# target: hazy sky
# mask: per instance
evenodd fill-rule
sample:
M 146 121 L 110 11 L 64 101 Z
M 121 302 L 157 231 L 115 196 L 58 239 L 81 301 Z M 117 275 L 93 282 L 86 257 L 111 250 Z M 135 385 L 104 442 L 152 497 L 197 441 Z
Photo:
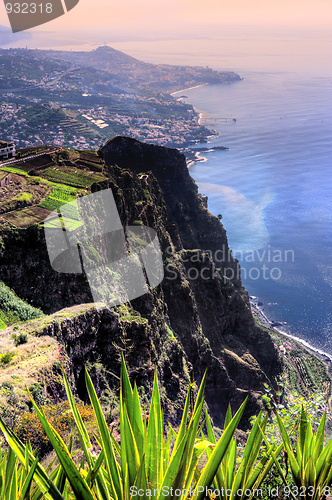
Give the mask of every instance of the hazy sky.
M 152 32 L 159 30 L 163 32 L 171 31 L 186 32 L 202 25 L 211 25 L 215 27 L 219 25 L 254 25 L 284 27 L 315 28 L 330 28 L 332 21 L 332 0 L 180 0 L 121 0 L 121 2 L 112 0 L 80 0 L 79 4 L 66 15 L 50 22 L 39 28 L 44 30 L 83 29 L 87 31 L 99 29 L 109 29 L 128 33 L 130 30 Z M 0 1 L 0 24 L 9 26 L 3 2 Z

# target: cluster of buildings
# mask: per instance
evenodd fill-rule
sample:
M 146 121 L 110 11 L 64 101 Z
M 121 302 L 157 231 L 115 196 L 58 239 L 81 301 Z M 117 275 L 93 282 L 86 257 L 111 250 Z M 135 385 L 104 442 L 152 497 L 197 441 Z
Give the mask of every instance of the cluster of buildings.
M 87 139 L 82 136 L 78 137 L 77 136 L 73 136 L 73 140 L 69 140 L 68 143 L 70 148 L 73 149 L 97 150 L 100 144 L 100 139 L 93 139 L 89 141 L 85 140 Z
M 160 145 L 164 145 L 176 143 L 181 145 L 195 139 L 196 135 L 200 128 L 199 124 L 193 121 L 193 122 L 182 120 L 167 119 L 162 121 L 145 119 L 132 120 L 128 130 L 130 136 L 139 140 L 147 140 L 152 143 Z
M 64 123 L 57 125 L 51 124 L 46 120 L 33 128 L 19 112 L 23 110 L 20 105 L 8 105 L 4 108 L 0 122 L 0 131 L 4 138 L 13 143 L 17 148 L 44 143 L 52 143 L 58 146 L 68 147 L 74 149 L 97 149 L 103 141 L 113 135 L 123 134 L 139 140 L 165 146 L 170 145 L 180 147 L 199 139 L 201 126 L 198 122 L 198 115 L 183 117 L 161 117 L 155 112 L 156 116 L 146 116 L 139 110 L 131 115 L 127 113 L 116 112 L 110 107 L 100 107 L 80 108 L 75 111 L 78 115 L 74 121 L 77 126 Z
M 13 143 L 5 141 L 0 140 L 0 161 L 6 160 L 15 156 L 15 146 Z
M 105 121 L 101 119 L 97 119 L 97 120 L 90 116 L 91 115 L 82 114 L 82 116 L 90 121 L 100 129 L 105 128 L 109 126 L 109 124 L 105 122 Z
M 145 96 L 126 93 L 113 95 L 113 104 L 104 106 L 78 106 L 74 112 L 68 115 L 70 119 L 64 120 L 58 126 L 46 119 L 38 125 L 32 124 L 22 117 L 23 111 L 30 106 L 12 102 L 0 105 L 1 116 L 0 121 L 0 134 L 18 148 L 47 143 L 74 149 L 96 149 L 108 138 L 113 135 L 123 134 L 139 140 L 165 146 L 181 147 L 200 138 L 201 134 L 197 115 L 191 110 L 183 111 L 181 103 L 159 96 Z M 69 90 L 71 85 L 64 82 L 57 82 L 51 85 L 46 77 L 39 85 L 46 88 L 52 92 L 61 88 Z M 59 105 L 65 110 L 67 106 L 72 110 L 76 107 L 69 103 L 65 104 L 50 102 L 51 106 Z M 27 98 L 31 104 L 36 104 L 41 99 Z M 81 118 L 72 119 L 76 112 Z M 70 120 L 77 123 L 70 126 Z M 36 83 L 30 79 L 28 83 Z
M 27 139 L 26 134 L 23 132 L 26 120 L 25 118 L 19 118 L 19 115 L 22 110 L 23 109 L 21 105 L 14 103 L 9 103 L 3 102 L 0 106 L 0 135 L 6 138 L 8 142 L 13 143 L 17 148 L 24 147 L 30 144 L 30 141 L 25 140 Z
M 168 118 L 148 118 L 133 114 L 132 116 L 125 114 L 115 113 L 105 108 L 98 108 L 89 112 L 80 109 L 81 116 L 99 128 L 105 128 L 111 126 L 118 125 L 122 126 L 124 134 L 136 139 L 160 145 L 174 144 L 175 143 L 181 145 L 189 142 L 195 138 L 200 129 L 197 116 L 188 116 L 188 120 L 182 119 Z

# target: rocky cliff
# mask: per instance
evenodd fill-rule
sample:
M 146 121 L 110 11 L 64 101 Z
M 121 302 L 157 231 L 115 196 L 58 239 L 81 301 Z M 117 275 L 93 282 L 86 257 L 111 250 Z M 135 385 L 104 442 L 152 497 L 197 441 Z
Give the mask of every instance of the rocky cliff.
M 107 167 L 109 180 L 92 186 L 92 192 L 108 187 L 112 189 L 123 225 L 143 223 L 157 231 L 163 254 L 165 273 L 164 281 L 154 289 L 129 304 L 99 311 L 90 306 L 82 313 L 70 308 L 60 322 L 52 316 L 33 327 L 33 335 L 48 335 L 56 338 L 63 346 L 70 365 L 76 391 L 84 400 L 83 367 L 87 362 L 94 371 L 99 394 L 105 399 L 118 387 L 120 353 L 124 353 L 133 379 L 144 386 L 141 396 L 150 391 L 154 366 L 158 367 L 166 416 L 173 422 L 177 420 L 190 377 L 200 380 L 207 367 L 208 373 L 206 400 L 216 425 L 222 425 L 228 401 L 236 409 L 249 394 L 246 417 L 258 410 L 264 382 L 272 385 L 281 368 L 277 352 L 268 333 L 256 326 L 251 313 L 248 295 L 241 283 L 239 263 L 231 256 L 224 227 L 205 207 L 198 196 L 197 187 L 189 175 L 184 156 L 175 150 L 149 145 L 124 137 L 117 137 L 107 142 L 99 152 Z M 18 295 L 49 314 L 74 305 L 93 301 L 85 275 L 59 274 L 52 270 L 49 263 L 42 228 L 34 226 L 24 230 L 2 228 L 0 279 L 13 288 Z

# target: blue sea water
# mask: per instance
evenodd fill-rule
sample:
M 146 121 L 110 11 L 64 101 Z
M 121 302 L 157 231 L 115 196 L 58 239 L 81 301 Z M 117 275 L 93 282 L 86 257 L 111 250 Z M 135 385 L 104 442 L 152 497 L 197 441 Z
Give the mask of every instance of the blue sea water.
M 251 295 L 257 296 L 264 304 L 264 312 L 273 320 L 287 322 L 288 331 L 308 341 L 327 352 L 332 353 L 332 77 L 277 71 L 248 71 L 240 73 L 244 80 L 233 84 L 203 86 L 184 92 L 188 99 L 202 115 L 201 122 L 218 131 L 220 135 L 210 140 L 209 146 L 227 146 L 230 150 L 201 153 L 207 160 L 196 163 L 189 169 L 201 192 L 209 196 L 208 209 L 217 216 L 220 212 L 233 254 L 241 261 L 243 283 Z M 225 117 L 236 117 L 236 122 L 221 120 Z
M 147 62 L 173 64 L 209 66 L 217 70 L 230 70 L 239 73 L 244 80 L 230 85 L 209 85 L 182 92 L 202 115 L 202 122 L 218 131 L 220 135 L 210 141 L 211 146 L 224 145 L 230 150 L 204 153 L 206 161 L 197 163 L 189 170 L 202 192 L 209 197 L 209 208 L 216 216 L 221 212 L 233 254 L 239 258 L 242 268 L 242 280 L 251 295 L 257 296 L 264 304 L 264 312 L 273 320 L 286 322 L 288 332 L 310 342 L 318 348 L 332 354 L 332 143 L 332 75 L 331 56 L 332 40 L 330 30 L 306 30 L 236 26 L 218 26 L 217 30 L 201 31 L 192 37 L 116 43 L 111 46 Z M 236 122 L 219 120 L 225 117 L 236 117 Z

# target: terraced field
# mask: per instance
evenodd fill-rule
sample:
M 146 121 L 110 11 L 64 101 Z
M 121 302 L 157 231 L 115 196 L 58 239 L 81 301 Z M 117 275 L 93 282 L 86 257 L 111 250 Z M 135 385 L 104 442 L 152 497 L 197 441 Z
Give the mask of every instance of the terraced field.
M 63 205 L 90 191 L 91 184 L 103 181 L 107 178 L 103 173 L 104 164 L 95 152 L 70 150 L 62 150 L 52 153 L 48 152 L 38 157 L 24 157 L 22 161 L 11 166 L 3 166 L 0 170 L 13 174 L 8 187 L 0 189 L 1 212 L 0 221 L 9 223 L 19 228 L 24 228 L 36 223 L 42 223 L 51 211 L 56 211 Z M 68 221 L 69 226 L 77 226 L 77 212 L 74 207 L 70 216 L 73 221 Z
M 76 195 L 78 194 L 79 190 L 75 188 L 64 185 L 58 184 L 54 184 L 51 194 L 38 205 L 41 207 L 47 209 L 51 211 L 56 211 L 63 205 L 76 199 Z
M 38 173 L 43 178 L 56 183 L 67 184 L 65 185 L 81 188 L 85 188 L 91 186 L 93 183 L 100 182 L 106 179 L 103 175 L 93 174 L 95 173 L 86 173 L 83 171 L 77 171 L 73 173 L 67 173 L 65 168 L 49 168 L 45 170 Z
M 20 228 L 25 228 L 33 224 L 42 223 L 45 219 L 52 211 L 36 206 L 33 207 L 22 209 L 23 210 L 9 212 L 3 216 L 3 219 L 13 225 Z
M 327 359 L 319 359 L 318 355 L 313 355 L 310 351 L 298 342 L 290 338 L 286 337 L 270 328 L 269 332 L 274 340 L 276 348 L 279 349 L 281 358 L 284 366 L 284 372 L 290 389 L 295 391 L 306 397 L 317 391 L 324 392 L 327 399 L 331 397 L 331 380 L 328 373 L 330 364 Z

